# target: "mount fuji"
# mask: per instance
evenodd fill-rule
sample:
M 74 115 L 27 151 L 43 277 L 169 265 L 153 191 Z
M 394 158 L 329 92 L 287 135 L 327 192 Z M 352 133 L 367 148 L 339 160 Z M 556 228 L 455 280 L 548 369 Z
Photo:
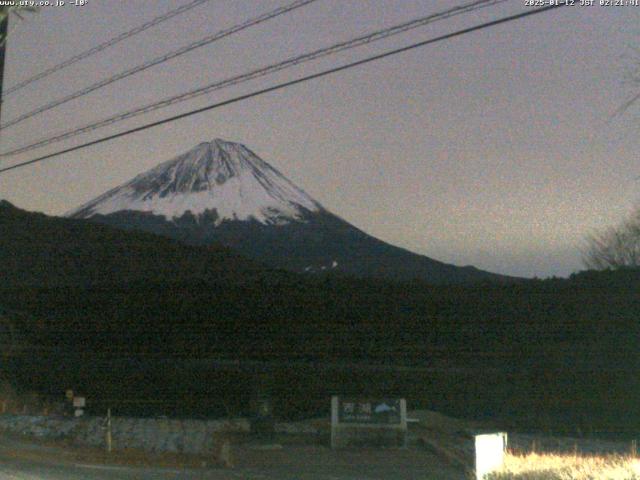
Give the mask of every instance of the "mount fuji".
M 458 283 L 490 280 L 505 281 L 509 278 L 470 267 L 457 267 L 390 245 L 367 234 L 330 212 L 248 148 L 238 143 L 216 139 L 211 142 L 200 144 L 188 152 L 161 164 L 68 213 L 68 217 L 88 219 L 125 229 L 144 230 L 195 245 L 219 243 L 271 266 L 299 272 L 315 273 L 333 271 L 354 276 L 400 280 L 421 279 L 433 283 Z

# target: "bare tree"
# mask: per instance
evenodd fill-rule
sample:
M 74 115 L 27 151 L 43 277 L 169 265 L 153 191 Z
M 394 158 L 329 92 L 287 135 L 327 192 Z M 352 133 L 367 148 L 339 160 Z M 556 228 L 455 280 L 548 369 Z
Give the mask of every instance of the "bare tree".
M 601 270 L 640 267 L 640 206 L 637 206 L 628 218 L 615 227 L 610 227 L 586 236 L 586 246 L 583 250 L 583 263 L 587 268 Z

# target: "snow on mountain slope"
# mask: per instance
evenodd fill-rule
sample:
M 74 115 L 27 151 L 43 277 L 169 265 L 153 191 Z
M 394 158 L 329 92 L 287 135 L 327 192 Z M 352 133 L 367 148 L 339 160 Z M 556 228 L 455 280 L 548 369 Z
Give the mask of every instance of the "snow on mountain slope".
M 223 245 L 247 257 L 272 267 L 311 274 L 333 272 L 360 277 L 399 280 L 423 279 L 433 283 L 453 283 L 490 280 L 503 281 L 502 277 L 470 267 L 449 265 L 389 244 L 369 235 L 327 210 L 243 145 L 217 139 L 209 143 L 203 143 L 186 153 L 159 165 L 69 213 L 72 218 L 84 218 L 127 230 L 142 230 L 193 245 Z
M 279 225 L 303 220 L 306 213 L 322 211 L 322 206 L 247 148 L 240 144 L 216 139 L 209 143 L 201 143 L 190 151 L 139 175 L 125 184 L 109 191 L 66 215 L 77 218 L 88 218 L 95 215 L 106 215 L 121 211 L 134 211 L 145 212 L 164 217 L 168 220 L 180 217 L 189 210 L 195 216 L 213 210 L 217 215 L 215 222 L 218 226 L 225 220 L 253 220 L 266 225 Z

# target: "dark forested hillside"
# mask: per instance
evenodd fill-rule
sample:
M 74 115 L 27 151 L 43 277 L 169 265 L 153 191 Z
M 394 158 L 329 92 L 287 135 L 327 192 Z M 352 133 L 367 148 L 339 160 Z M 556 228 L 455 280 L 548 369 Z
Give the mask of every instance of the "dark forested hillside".
M 211 375 L 223 375 L 206 362 L 212 358 L 277 362 L 284 366 L 277 373 L 283 399 L 309 411 L 309 390 L 320 398 L 336 391 L 391 392 L 408 396 L 413 402 L 471 416 L 490 415 L 516 419 L 528 425 L 574 425 L 612 430 L 640 427 L 638 338 L 640 334 L 640 271 L 584 272 L 569 279 L 537 280 L 510 285 L 432 286 L 419 282 L 392 283 L 327 276 L 319 278 L 268 270 L 218 248 L 189 247 L 147 234 L 123 232 L 99 225 L 26 213 L 5 205 L 0 210 L 0 303 L 9 311 L 23 311 L 16 325 L 36 355 L 21 356 L 22 382 L 50 389 L 54 370 L 68 382 L 84 382 L 86 390 L 104 382 L 110 371 L 103 362 L 127 359 L 131 375 L 119 373 L 111 386 L 123 385 L 130 376 L 139 395 L 143 384 L 134 373 L 136 362 L 161 362 L 172 358 L 172 367 L 188 360 L 189 373 L 164 377 L 170 369 L 144 375 L 150 393 L 161 384 L 164 390 L 204 389 L 208 395 L 224 395 L 240 388 L 237 377 L 212 380 Z M 323 365 L 340 362 L 417 367 L 412 373 L 379 375 L 353 370 L 336 376 L 318 367 L 306 372 L 289 366 L 294 361 Z
M 0 201 L 0 280 L 4 288 L 11 286 L 84 286 L 116 283 L 123 285 L 133 282 L 150 280 L 167 282 L 185 280 L 206 280 L 211 281 L 244 279 L 257 271 L 263 272 L 267 269 L 254 262 L 245 259 L 222 247 L 188 247 L 174 241 L 154 235 L 137 232 L 125 232 L 100 225 L 90 225 L 83 221 L 50 217 L 41 214 L 22 211 L 5 201 Z

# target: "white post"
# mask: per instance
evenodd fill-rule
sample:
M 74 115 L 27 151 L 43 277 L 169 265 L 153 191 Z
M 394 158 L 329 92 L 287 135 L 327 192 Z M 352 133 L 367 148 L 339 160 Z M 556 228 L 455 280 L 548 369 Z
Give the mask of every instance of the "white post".
M 486 475 L 499 469 L 503 466 L 504 460 L 504 455 L 507 444 L 507 433 L 500 432 L 491 434 L 475 435 L 475 456 L 476 480 L 484 480 Z

